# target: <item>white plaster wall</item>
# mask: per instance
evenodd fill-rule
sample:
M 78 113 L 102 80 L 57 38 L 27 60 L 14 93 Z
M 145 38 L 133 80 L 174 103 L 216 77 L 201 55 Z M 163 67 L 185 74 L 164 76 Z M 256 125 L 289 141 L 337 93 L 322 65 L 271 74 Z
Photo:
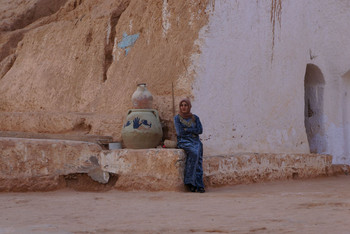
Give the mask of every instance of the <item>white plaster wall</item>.
M 341 163 L 350 164 L 349 145 L 348 133 L 350 132 L 349 120 L 350 116 L 348 112 L 350 105 L 349 99 L 344 94 L 349 92 L 350 87 L 347 74 L 350 68 L 350 29 L 349 25 L 350 19 L 350 1 L 342 1 L 332 0 L 320 1 L 314 0 L 308 2 L 308 11 L 309 45 L 315 58 L 309 62 L 318 66 L 324 75 L 325 82 L 324 105 L 325 134 L 323 137 L 327 143 L 325 153 L 333 154 L 333 163 Z
M 198 60 L 194 61 L 196 74 L 193 90 L 193 112 L 199 115 L 204 126 L 203 140 L 205 155 L 213 155 L 242 152 L 299 153 L 309 153 L 309 148 L 304 123 L 304 80 L 306 65 L 312 63 L 319 67 L 325 77 L 324 111 L 327 144 L 325 152 L 333 154 L 335 163 L 350 163 L 349 155 L 345 155 L 344 133 L 349 132 L 349 126 L 344 126 L 342 100 L 340 92 L 342 77 L 350 68 L 350 28 L 348 24 L 350 20 L 350 2 L 335 0 L 292 0 L 261 0 L 257 1 L 235 0 L 216 0 L 210 17 L 208 26 L 202 29 L 199 41 L 201 42 L 201 54 Z

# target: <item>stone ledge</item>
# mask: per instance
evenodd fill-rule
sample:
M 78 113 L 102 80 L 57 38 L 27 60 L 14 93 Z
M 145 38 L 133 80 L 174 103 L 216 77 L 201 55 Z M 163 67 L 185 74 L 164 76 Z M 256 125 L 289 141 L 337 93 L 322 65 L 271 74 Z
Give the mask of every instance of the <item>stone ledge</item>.
M 98 144 L 86 142 L 63 140 L 24 139 L 14 138 L 0 138 L 0 178 L 20 178 L 46 176 L 52 176 L 63 175 L 73 173 L 86 173 L 94 168 L 99 167 L 100 153 L 102 149 Z
M 125 115 L 117 114 L 95 114 L 91 113 L 59 112 L 0 112 L 0 131 L 15 132 L 39 133 L 58 134 L 74 134 L 87 133 L 93 135 L 108 136 L 112 136 L 114 141 L 121 141 L 121 133 L 113 130 L 117 129 L 121 129 Z
M 302 154 L 270 154 L 264 153 L 260 154 L 254 153 L 240 153 L 242 154 L 228 155 L 224 156 L 206 157 L 204 161 L 203 166 L 205 173 L 204 177 L 205 183 L 209 186 L 215 186 L 230 185 L 246 183 L 252 183 L 265 181 L 280 180 L 303 178 L 311 178 L 321 176 L 325 176 L 331 174 L 332 162 L 332 155 Z
M 142 150 L 122 149 L 120 150 L 103 151 L 101 155 L 101 168 L 104 170 L 118 175 L 118 179 L 115 185 L 115 188 L 125 190 L 148 190 L 152 191 L 165 190 L 184 190 L 183 181 L 183 170 L 185 162 L 185 155 L 183 151 L 178 149 L 148 149 Z
M 24 132 L 4 131 L 0 131 L 0 137 L 5 138 L 15 138 L 36 139 L 41 139 L 45 140 L 49 139 L 56 140 L 66 140 L 77 141 L 90 142 L 100 144 L 107 144 L 113 142 L 113 138 L 110 136 L 103 136 L 87 134 L 82 133 L 64 134 L 58 134 L 40 133 Z
M 94 143 L 64 140 L 40 139 L 6 138 L 0 137 L 0 191 L 29 191 L 48 190 L 47 185 L 52 183 L 51 189 L 62 187 L 62 176 L 66 176 L 72 174 L 90 173 L 96 171 L 111 173 L 117 176 L 118 178 L 112 187 L 125 190 L 179 190 L 183 189 L 182 178 L 184 161 L 185 155 L 183 151 L 178 149 L 156 149 L 134 150 L 129 149 L 113 150 L 103 150 L 99 145 Z
M 123 190 L 147 190 L 151 191 L 168 190 L 184 191 L 183 180 L 183 170 L 185 162 L 185 155 L 183 151 L 178 149 L 154 149 L 134 150 L 130 149 L 104 150 L 97 144 L 85 142 L 58 140 L 49 140 L 6 138 L 0 138 L 0 191 L 31 191 L 59 189 L 65 186 L 64 179 L 74 178 L 81 178 L 81 176 L 69 176 L 76 174 L 90 174 L 103 173 L 102 180 L 107 178 L 108 187 Z M 336 167 L 332 166 L 332 156 L 328 155 L 302 154 L 270 154 L 245 153 L 232 155 L 204 157 L 203 161 L 204 175 L 204 180 L 207 187 L 230 185 L 275 180 L 280 180 L 300 178 L 308 178 L 345 173 L 348 167 L 340 166 Z M 105 177 L 106 173 L 112 175 L 114 182 L 110 184 L 109 177 Z

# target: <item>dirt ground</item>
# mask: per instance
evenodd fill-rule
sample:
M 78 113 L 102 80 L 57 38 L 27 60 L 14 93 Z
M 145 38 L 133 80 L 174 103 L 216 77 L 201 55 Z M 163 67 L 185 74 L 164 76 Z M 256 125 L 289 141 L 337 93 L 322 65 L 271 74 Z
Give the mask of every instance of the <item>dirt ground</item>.
M 209 188 L 205 194 L 176 192 L 125 192 L 113 190 L 106 192 L 79 192 L 67 189 L 53 192 L 19 193 L 0 193 L 0 233 L 188 233 L 192 232 L 199 233 L 350 233 L 350 176 L 340 176 L 306 180 L 283 181 L 218 188 Z

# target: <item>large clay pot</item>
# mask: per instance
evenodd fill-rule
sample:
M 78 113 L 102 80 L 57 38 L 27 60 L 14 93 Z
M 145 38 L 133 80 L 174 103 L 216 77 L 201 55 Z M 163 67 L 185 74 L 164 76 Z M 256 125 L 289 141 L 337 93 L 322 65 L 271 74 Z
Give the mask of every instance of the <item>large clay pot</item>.
M 139 149 L 153 148 L 159 145 L 163 135 L 158 113 L 155 109 L 132 109 L 129 110 L 121 133 L 122 135 L 123 142 L 126 148 Z
M 132 101 L 134 109 L 152 109 L 153 97 L 151 93 L 148 90 L 145 83 L 140 83 L 142 84 L 138 84 L 136 91 L 133 93 L 132 97 Z

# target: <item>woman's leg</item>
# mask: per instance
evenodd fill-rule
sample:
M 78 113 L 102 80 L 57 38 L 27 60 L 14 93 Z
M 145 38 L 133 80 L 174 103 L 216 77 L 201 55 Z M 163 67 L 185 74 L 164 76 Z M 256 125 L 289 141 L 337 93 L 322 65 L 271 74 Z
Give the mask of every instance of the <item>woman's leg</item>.
M 197 186 L 196 182 L 197 168 L 199 158 L 200 154 L 200 147 L 196 147 L 193 146 L 184 148 L 187 156 L 186 159 L 185 171 L 184 182 L 187 186 L 188 185 L 190 184 L 194 186 Z
M 201 142 L 200 144 L 200 148 L 199 152 L 198 159 L 196 167 L 196 184 L 197 188 L 204 188 L 203 177 L 203 168 L 202 164 L 203 158 L 203 146 Z

